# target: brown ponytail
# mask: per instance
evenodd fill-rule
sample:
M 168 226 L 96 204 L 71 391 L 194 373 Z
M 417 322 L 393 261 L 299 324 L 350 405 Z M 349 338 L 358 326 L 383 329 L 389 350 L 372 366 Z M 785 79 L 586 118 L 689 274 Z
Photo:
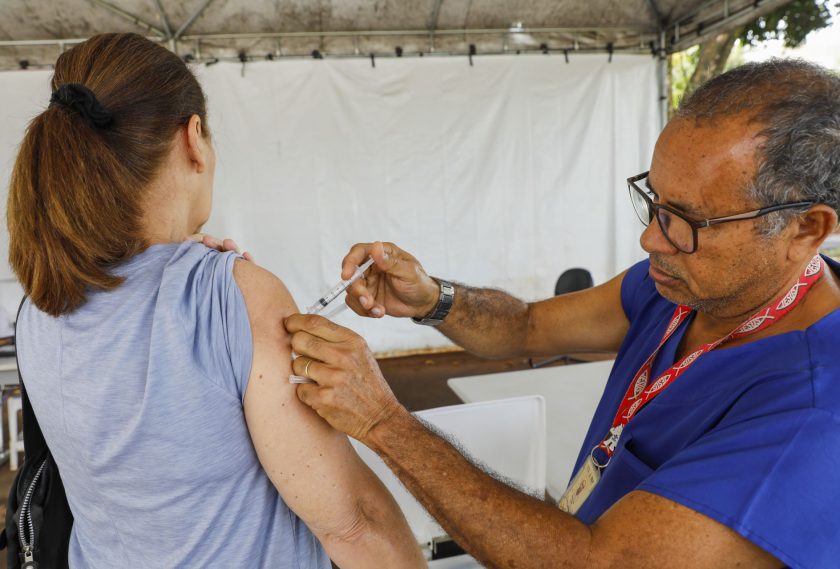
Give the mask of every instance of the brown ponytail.
M 104 122 L 88 116 L 80 105 L 63 104 L 55 98 L 48 108 L 32 120 L 25 134 L 12 173 L 6 214 L 10 241 L 9 261 L 25 291 L 39 309 L 54 316 L 70 313 L 85 302 L 87 289 L 111 290 L 122 284 L 122 279 L 111 274 L 110 269 L 146 248 L 140 233 L 145 190 L 161 166 L 179 127 L 187 123 L 192 115 L 198 115 L 207 132 L 205 98 L 197 81 L 183 61 L 163 47 L 136 34 L 105 34 L 93 37 L 59 56 L 51 84 L 54 92 L 69 84 L 82 85 L 109 116 Z

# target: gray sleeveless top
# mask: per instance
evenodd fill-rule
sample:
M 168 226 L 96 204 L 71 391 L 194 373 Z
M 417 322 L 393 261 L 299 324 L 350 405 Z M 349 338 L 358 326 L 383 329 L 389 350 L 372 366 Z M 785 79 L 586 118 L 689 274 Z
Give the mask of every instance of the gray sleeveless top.
M 21 372 L 44 436 L 60 470 L 75 520 L 70 546 L 70 565 L 74 568 L 261 568 L 328 569 L 331 563 L 318 541 L 282 500 L 259 464 L 244 420 L 243 401 L 251 366 L 252 339 L 244 300 L 233 278 L 234 253 L 218 253 L 194 242 L 155 245 L 114 270 L 128 280 L 113 292 L 92 292 L 87 303 L 72 313 L 55 319 L 26 302 L 19 317 L 17 343 Z

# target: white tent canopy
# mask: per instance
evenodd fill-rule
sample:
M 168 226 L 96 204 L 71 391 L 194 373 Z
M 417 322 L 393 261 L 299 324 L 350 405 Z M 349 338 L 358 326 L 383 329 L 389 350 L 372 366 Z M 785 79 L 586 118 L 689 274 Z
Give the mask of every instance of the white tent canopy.
M 61 50 L 93 34 L 110 31 L 133 31 L 165 43 L 181 55 L 202 60 L 222 58 L 310 57 L 314 51 L 326 56 L 396 56 L 398 46 L 404 55 L 468 54 L 472 45 L 477 54 L 536 51 L 586 51 L 590 50 L 677 51 L 713 34 L 738 26 L 791 0 L 468 0 L 250 0 L 3 0 L 0 15 L 0 67 L 49 65 Z

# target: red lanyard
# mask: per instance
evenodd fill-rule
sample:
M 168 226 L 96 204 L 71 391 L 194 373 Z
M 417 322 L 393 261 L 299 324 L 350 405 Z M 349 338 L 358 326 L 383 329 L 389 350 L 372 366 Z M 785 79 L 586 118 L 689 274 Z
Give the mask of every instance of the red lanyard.
M 653 363 L 660 349 L 692 311 L 689 307 L 682 305 L 677 307 L 659 345 L 642 366 L 631 382 L 615 417 L 610 430 L 605 439 L 595 448 L 601 448 L 610 458 L 614 452 L 623 429 L 641 408 L 661 393 L 704 354 L 714 349 L 724 342 L 753 334 L 772 325 L 782 318 L 804 298 L 811 285 L 819 279 L 823 270 L 823 261 L 818 254 L 812 259 L 799 279 L 788 292 L 758 312 L 729 334 L 714 342 L 703 345 L 667 370 L 649 385 L 649 381 Z

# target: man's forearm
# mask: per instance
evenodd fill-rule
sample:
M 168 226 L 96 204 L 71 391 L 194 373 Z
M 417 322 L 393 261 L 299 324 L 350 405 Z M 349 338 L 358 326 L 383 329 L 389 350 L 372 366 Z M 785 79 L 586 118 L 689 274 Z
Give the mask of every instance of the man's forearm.
M 591 538 L 589 527 L 551 505 L 508 487 L 470 463 L 450 444 L 427 429 L 407 412 L 401 411 L 372 431 L 366 443 L 378 453 L 404 484 L 460 545 L 487 567 L 508 567 L 520 569 L 531 567 L 586 568 Z
M 526 347 L 530 305 L 503 291 L 492 289 L 474 288 L 459 284 L 455 284 L 454 302 L 449 314 L 437 329 L 457 344 L 470 352 L 486 358 L 500 358 L 523 354 Z

